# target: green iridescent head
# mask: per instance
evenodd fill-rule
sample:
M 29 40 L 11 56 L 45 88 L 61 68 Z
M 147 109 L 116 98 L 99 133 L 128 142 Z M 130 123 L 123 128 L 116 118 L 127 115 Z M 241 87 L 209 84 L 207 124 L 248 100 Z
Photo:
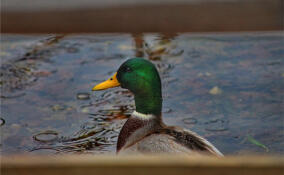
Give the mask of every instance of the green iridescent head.
M 161 83 L 160 77 L 158 72 L 154 64 L 147 60 L 142 58 L 132 58 L 123 63 L 119 68 L 115 75 L 108 80 L 94 87 L 93 90 L 101 90 L 113 87 L 120 86 L 129 90 L 134 94 L 135 98 L 136 111 L 145 114 L 149 114 L 160 115 L 161 113 L 162 104 Z
M 128 89 L 136 95 L 137 94 L 149 95 L 153 95 L 161 97 L 161 91 L 160 93 L 161 85 L 161 81 L 158 73 L 154 65 L 150 61 L 140 58 L 134 58 L 128 60 L 121 65 L 117 72 L 117 79 L 120 84 L 121 87 L 124 88 Z

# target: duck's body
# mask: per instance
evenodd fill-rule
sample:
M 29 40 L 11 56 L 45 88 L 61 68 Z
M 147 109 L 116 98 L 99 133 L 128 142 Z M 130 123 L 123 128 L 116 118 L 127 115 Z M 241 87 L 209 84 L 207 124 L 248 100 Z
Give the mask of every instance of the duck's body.
M 152 154 L 163 153 L 188 154 L 192 155 L 197 154 L 202 154 L 219 156 L 223 156 L 210 142 L 193 132 L 177 127 L 173 127 L 167 126 L 163 123 L 161 114 L 162 102 L 161 84 L 159 75 L 154 65 L 150 62 L 141 58 L 134 58 L 128 60 L 122 64 L 117 73 L 110 79 L 94 87 L 93 90 L 101 90 L 113 87 L 120 86 L 129 90 L 134 93 L 136 109 L 131 116 L 126 122 L 120 132 L 117 144 L 117 153 L 122 154 Z
M 153 115 L 147 115 L 139 113 L 135 111 L 134 112 L 124 125 L 121 131 L 118 139 L 117 150 L 118 154 L 135 154 L 139 153 L 144 154 L 171 153 L 179 154 L 184 153 L 192 155 L 197 154 L 215 155 L 220 156 L 222 155 L 213 145 L 203 138 L 195 133 L 191 131 L 183 129 L 184 128 L 166 126 L 161 120 L 157 120 L 157 117 Z

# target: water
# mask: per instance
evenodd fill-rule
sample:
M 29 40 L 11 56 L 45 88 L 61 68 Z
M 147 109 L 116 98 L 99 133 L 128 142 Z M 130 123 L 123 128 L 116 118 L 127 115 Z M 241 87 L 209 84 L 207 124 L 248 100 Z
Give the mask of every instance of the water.
M 205 137 L 225 154 L 284 154 L 284 148 L 283 129 L 284 125 L 284 38 L 283 33 L 271 32 L 269 33 L 211 34 L 176 34 L 172 35 L 154 34 L 134 34 L 66 35 L 2 35 L 1 42 L 1 67 L 0 71 L 1 81 L 1 114 L 0 118 L 1 138 L 1 154 L 16 154 L 20 153 L 35 154 L 85 153 L 98 154 L 115 152 L 117 136 L 123 124 L 135 108 L 132 94 L 124 89 L 116 88 L 98 92 L 91 92 L 92 86 L 110 77 L 125 59 L 137 56 L 152 60 L 159 70 L 163 86 L 163 118 L 168 125 L 177 125 L 194 131 Z

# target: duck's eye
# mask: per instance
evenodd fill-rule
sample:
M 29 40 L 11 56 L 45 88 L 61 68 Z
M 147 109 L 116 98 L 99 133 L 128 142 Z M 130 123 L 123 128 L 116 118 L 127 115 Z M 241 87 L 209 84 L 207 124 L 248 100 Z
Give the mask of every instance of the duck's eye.
M 133 70 L 129 67 L 126 67 L 125 70 L 125 72 L 131 72 Z

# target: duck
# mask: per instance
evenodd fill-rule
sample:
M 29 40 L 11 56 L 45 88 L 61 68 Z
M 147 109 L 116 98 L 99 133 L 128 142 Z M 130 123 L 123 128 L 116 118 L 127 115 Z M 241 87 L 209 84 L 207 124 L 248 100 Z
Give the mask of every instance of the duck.
M 131 115 L 123 125 L 118 136 L 116 148 L 116 154 L 175 154 L 198 155 L 209 155 L 221 157 L 223 154 L 207 140 L 194 132 L 177 126 L 167 126 L 162 119 L 162 104 L 163 100 L 162 95 L 161 80 L 158 71 L 153 63 L 143 58 L 131 58 L 122 63 L 115 74 L 105 81 L 96 85 L 92 89 L 92 91 L 99 91 L 120 86 L 122 88 L 127 89 L 134 94 L 135 109 Z

